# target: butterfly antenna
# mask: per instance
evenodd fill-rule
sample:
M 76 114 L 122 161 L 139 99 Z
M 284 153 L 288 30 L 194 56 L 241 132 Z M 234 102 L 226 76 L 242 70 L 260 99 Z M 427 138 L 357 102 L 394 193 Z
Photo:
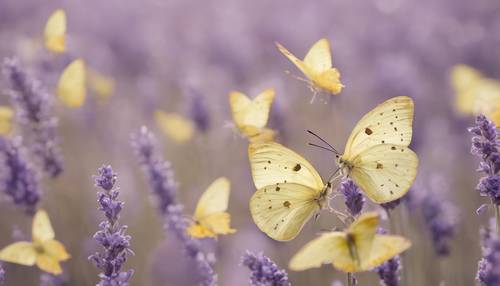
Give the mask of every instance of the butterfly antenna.
M 318 145 L 313 143 L 308 143 L 308 145 L 323 149 L 333 153 L 335 153 L 335 151 L 323 146 Z
M 285 74 L 286 74 L 297 80 L 305 82 L 309 84 L 312 83 L 309 80 L 295 75 L 290 72 L 291 71 L 285 70 Z
M 310 130 L 307 130 L 307 132 L 311 134 L 327 145 L 333 150 L 335 154 L 339 155 L 340 153 L 330 144 L 318 135 Z

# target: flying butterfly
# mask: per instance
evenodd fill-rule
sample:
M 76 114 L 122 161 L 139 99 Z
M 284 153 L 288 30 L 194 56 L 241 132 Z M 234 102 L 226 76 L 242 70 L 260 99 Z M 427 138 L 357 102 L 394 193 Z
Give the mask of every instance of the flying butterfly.
M 57 89 L 57 94 L 61 102 L 68 107 L 72 108 L 76 108 L 80 107 L 84 104 L 86 97 L 86 71 L 85 62 L 81 59 L 76 59 L 67 66 L 61 75 L 58 82 Z
M 230 214 L 226 212 L 228 205 L 230 190 L 230 181 L 224 177 L 220 177 L 213 182 L 202 195 L 197 204 L 195 212 L 193 216 L 194 221 L 187 230 L 187 232 L 190 236 L 195 238 L 216 237 L 219 235 L 231 234 L 236 232 L 236 230 L 230 227 Z
M 27 266 L 32 266 L 36 264 L 43 271 L 57 275 L 63 273 L 59 262 L 68 260 L 70 257 L 63 244 L 54 239 L 55 235 L 47 213 L 43 210 L 38 210 L 33 219 L 32 234 L 32 242 L 16 242 L 0 250 L 0 260 Z
M 344 233 L 338 231 L 326 233 L 308 243 L 292 257 L 289 266 L 291 270 L 300 271 L 319 267 L 323 264 L 332 264 L 335 268 L 344 272 L 358 272 L 371 270 L 397 255 L 408 249 L 411 245 L 410 241 L 401 236 L 385 235 L 376 234 L 378 223 L 379 225 L 379 215 L 374 212 L 368 212 L 359 216 L 357 220 L 352 223 Z
M 11 132 L 13 123 L 12 123 L 14 115 L 14 111 L 10 107 L 4 106 L 0 106 L 0 135 L 6 135 L 10 133 Z
M 50 15 L 46 23 L 44 31 L 44 35 L 45 47 L 52 52 L 61 53 L 65 52 L 66 23 L 66 16 L 65 11 L 61 9 L 57 9 Z
M 395 200 L 405 195 L 416 178 L 418 163 L 418 156 L 408 147 L 412 137 L 412 126 L 414 111 L 413 99 L 406 96 L 398 96 L 390 99 L 382 103 L 366 114 L 362 118 L 355 126 L 348 139 L 343 154 L 339 153 L 329 144 L 314 133 L 310 132 L 329 146 L 321 147 L 337 154 L 337 163 L 341 172 L 344 176 L 351 177 L 354 181 L 372 201 L 380 204 Z
M 269 142 L 274 140 L 275 136 L 275 131 L 265 127 L 267 124 L 272 103 L 275 96 L 275 92 L 273 88 L 269 88 L 260 93 L 252 100 L 248 98 L 245 94 L 235 91 L 230 92 L 229 98 L 233 119 L 240 133 L 247 138 L 251 142 Z
M 467 65 L 457 65 L 453 67 L 450 78 L 450 81 L 455 93 L 455 108 L 459 113 L 468 115 L 471 114 L 473 115 L 484 114 L 493 120 L 497 126 L 500 126 L 500 81 L 486 77 L 479 71 Z
M 90 69 L 88 71 L 88 83 L 90 90 L 96 94 L 100 100 L 105 101 L 111 96 L 112 96 L 115 89 L 115 82 L 113 77 L 104 74 L 96 70 Z
M 155 110 L 154 117 L 156 122 L 160 129 L 165 135 L 173 140 L 178 143 L 184 143 L 188 141 L 193 137 L 195 129 L 194 123 L 189 119 L 179 114 L 173 113 L 167 113 L 160 110 Z
M 327 204 L 327 200 L 330 184 L 324 184 L 320 176 L 312 165 L 305 159 L 293 151 L 275 142 L 249 144 L 248 150 L 253 180 L 257 190 L 250 199 L 250 209 L 252 217 L 259 229 L 275 240 L 284 241 L 291 240 L 297 236 L 307 221 Z
M 277 43 L 276 44 L 280 52 L 288 58 L 307 78 L 310 88 L 316 93 L 323 90 L 329 93 L 337 94 L 341 92 L 344 86 L 340 80 L 340 72 L 335 68 L 333 68 L 332 61 L 332 57 L 330 43 L 327 39 L 323 38 L 318 41 L 310 48 L 303 61 L 296 57 L 284 47 L 281 44 Z

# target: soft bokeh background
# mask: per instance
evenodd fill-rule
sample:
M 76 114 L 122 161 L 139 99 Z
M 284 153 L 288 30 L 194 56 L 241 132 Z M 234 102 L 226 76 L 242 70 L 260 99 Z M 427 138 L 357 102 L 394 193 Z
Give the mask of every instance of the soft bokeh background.
M 254 190 L 246 154 L 247 143 L 228 127 L 231 120 L 227 93 L 235 88 L 252 96 L 267 87 L 276 87 L 277 96 L 273 106 L 271 126 L 281 131 L 279 140 L 309 159 L 325 177 L 334 169 L 334 156 L 306 146 L 311 139 L 304 130 L 312 128 L 340 150 L 356 121 L 379 102 L 397 95 L 411 95 L 417 104 L 413 147 L 421 161 L 415 193 L 430 193 L 455 205 L 460 226 L 449 257 L 436 258 L 430 238 L 418 211 L 401 207 L 395 212 L 398 232 L 410 237 L 414 244 L 404 257 L 407 285 L 473 285 L 480 253 L 479 229 L 490 213 L 477 216 L 474 211 L 483 201 L 473 189 L 479 177 L 475 172 L 477 161 L 469 154 L 470 136 L 465 129 L 473 123 L 472 118 L 459 118 L 452 109 L 453 96 L 448 80 L 450 67 L 458 63 L 471 64 L 491 77 L 500 78 L 500 2 L 493 0 L 430 0 L 414 1 L 392 0 L 355 1 L 335 0 L 300 1 L 296 0 L 262 1 L 210 0 L 78 1 L 0 0 L 0 58 L 16 55 L 52 91 L 61 70 L 72 59 L 82 56 L 90 67 L 115 77 L 116 89 L 112 97 L 104 103 L 91 96 L 83 108 L 72 110 L 56 105 L 65 162 L 65 172 L 55 180 L 45 179 L 42 205 L 50 214 L 59 240 L 68 246 L 73 258 L 64 266 L 71 285 L 94 285 L 97 280 L 97 271 L 86 259 L 97 248 L 91 237 L 100 221 L 92 178 L 100 164 L 111 164 L 118 173 L 122 199 L 126 202 L 121 222 L 128 224 L 135 254 L 126 265 L 137 270 L 132 285 L 195 285 L 190 278 L 194 268 L 183 256 L 176 241 L 165 233 L 148 191 L 146 181 L 131 150 L 128 137 L 144 123 L 157 133 L 166 158 L 172 162 L 179 183 L 180 201 L 186 205 L 186 212 L 192 213 L 199 196 L 216 177 L 224 175 L 232 180 L 232 194 L 229 209 L 238 232 L 234 235 L 222 237 L 215 243 L 220 285 L 247 285 L 248 271 L 238 264 L 244 250 L 263 251 L 283 268 L 296 250 L 319 232 L 339 225 L 334 216 L 325 212 L 318 223 L 310 222 L 296 239 L 287 243 L 274 242 L 256 228 L 249 214 L 248 201 Z M 283 70 L 296 70 L 274 47 L 277 40 L 301 58 L 313 43 L 321 37 L 331 39 L 335 65 L 341 72 L 345 90 L 325 103 L 318 100 L 310 104 L 311 94 L 304 84 L 286 75 Z M 152 113 L 157 108 L 189 115 L 194 91 L 202 97 L 209 111 L 210 127 L 206 132 L 198 132 L 190 143 L 179 145 L 161 135 L 154 124 Z M 65 8 L 68 18 L 68 53 L 61 57 L 43 50 L 42 33 L 46 19 L 55 8 Z M 13 230 L 19 229 L 29 236 L 31 220 L 6 201 L 0 203 L 0 246 L 11 243 Z M 345 279 L 345 275 L 325 265 L 321 269 L 289 274 L 293 285 L 329 285 L 335 279 Z M 7 285 L 38 285 L 38 269 L 3 264 L 7 272 Z M 377 277 L 373 272 L 357 275 L 362 285 L 376 285 Z M 441 178 L 443 187 L 428 187 L 435 176 Z M 8 103 L 7 96 L 2 96 L 2 103 Z

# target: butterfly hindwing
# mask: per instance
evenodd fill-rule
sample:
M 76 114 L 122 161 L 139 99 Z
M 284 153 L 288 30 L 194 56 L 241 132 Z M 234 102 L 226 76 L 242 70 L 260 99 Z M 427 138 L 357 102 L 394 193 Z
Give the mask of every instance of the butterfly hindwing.
M 254 221 L 259 228 L 273 239 L 281 241 L 287 241 L 293 239 L 300 231 L 305 224 L 311 217 L 315 213 L 321 208 L 317 200 L 317 191 L 306 186 L 293 183 L 277 183 L 275 184 L 266 186 L 256 191 L 250 201 L 250 210 Z
M 8 262 L 15 263 L 28 266 L 31 266 L 35 264 L 37 254 L 33 245 L 31 242 L 16 242 L 4 248 L 0 252 L 0 260 Z
M 76 59 L 68 65 L 60 76 L 57 88 L 57 94 L 61 102 L 68 107 L 72 108 L 76 108 L 80 107 L 84 104 L 86 96 L 86 70 L 84 61 L 81 59 Z
M 155 121 L 160 129 L 164 134 L 178 143 L 184 143 L 188 141 L 192 138 L 194 134 L 195 128 L 194 124 L 187 118 L 179 114 L 173 113 L 167 113 L 158 109 L 154 114 Z
M 362 260 L 362 269 L 366 271 L 374 268 L 378 266 L 397 255 L 405 251 L 411 246 L 411 242 L 403 237 L 398 236 L 386 235 L 375 235 L 372 245 L 372 249 L 368 259 Z

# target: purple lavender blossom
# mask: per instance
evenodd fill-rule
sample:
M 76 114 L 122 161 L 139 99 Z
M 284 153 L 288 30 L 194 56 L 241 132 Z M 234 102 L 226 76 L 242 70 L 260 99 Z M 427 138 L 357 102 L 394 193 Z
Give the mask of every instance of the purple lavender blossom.
M 457 223 L 453 218 L 454 209 L 451 205 L 433 194 L 429 194 L 423 198 L 420 204 L 425 223 L 429 229 L 435 251 L 438 256 L 447 256 L 450 252 L 450 248 L 449 244 L 451 239 L 453 239 L 456 233 Z
M 247 252 L 242 256 L 242 264 L 247 267 L 251 270 L 250 283 L 251 286 L 289 286 L 292 284 L 288 281 L 288 277 L 286 271 L 278 268 L 278 266 L 271 260 L 265 256 L 261 253 L 257 254 L 257 255 L 249 251 L 245 251 Z
M 390 211 L 394 209 L 401 204 L 401 199 L 397 199 L 386 203 L 379 204 L 387 211 Z
M 183 213 L 183 208 L 182 204 L 177 203 L 176 195 L 177 191 L 177 184 L 174 179 L 174 175 L 169 162 L 164 161 L 157 152 L 156 141 L 155 137 L 146 127 L 142 127 L 139 132 L 132 135 L 132 145 L 135 150 L 136 155 L 144 171 L 148 178 L 151 191 L 158 202 L 158 208 L 165 221 L 166 228 L 173 233 L 182 244 L 188 256 L 197 262 L 198 273 L 201 277 L 200 286 L 213 286 L 217 285 L 217 276 L 212 267 L 212 255 L 204 253 L 201 247 L 200 241 L 187 235 L 186 230 L 190 223 L 186 216 Z
M 399 256 L 395 256 L 379 266 L 375 270 L 379 276 L 381 285 L 386 286 L 400 286 L 399 279 L 399 273 L 401 269 L 401 262 Z
M 56 276 L 48 273 L 42 273 L 40 277 L 40 282 L 39 286 L 69 286 L 64 276 L 60 275 Z
M 210 118 L 205 98 L 199 93 L 199 91 L 192 87 L 186 87 L 186 93 L 188 94 L 190 101 L 190 116 L 195 123 L 198 130 L 202 132 L 206 132 L 210 126 Z
M 10 139 L 2 136 L 0 136 L 0 158 L 2 162 L 0 169 L 0 190 L 10 198 L 14 204 L 24 209 L 26 213 L 33 215 L 40 198 L 41 191 L 37 175 L 28 162 L 23 157 L 21 153 L 21 138 Z
M 485 228 L 481 230 L 482 242 L 482 258 L 478 264 L 478 269 L 476 279 L 480 284 L 485 286 L 494 285 L 500 285 L 500 237 L 490 228 Z
M 340 192 L 344 195 L 345 204 L 350 214 L 354 217 L 358 215 L 361 211 L 363 207 L 365 199 L 359 187 L 349 178 L 343 181 L 342 181 L 339 187 Z
M 58 120 L 52 113 L 52 103 L 51 96 L 38 80 L 31 78 L 22 67 L 18 59 L 12 58 L 5 58 L 3 64 L 3 71 L 5 76 L 10 83 L 11 89 L 9 93 L 13 105 L 16 109 L 16 113 L 21 124 L 28 130 L 26 134 L 29 139 L 33 153 L 40 161 L 45 173 L 52 177 L 56 177 L 63 170 L 62 157 L 59 148 L 57 133 Z
M 0 285 L 3 285 L 5 278 L 5 271 L 0 263 Z
M 98 192 L 98 197 L 99 209 L 106 215 L 106 220 L 99 224 L 100 230 L 94 234 L 94 239 L 103 246 L 104 251 L 93 254 L 89 258 L 95 265 L 98 268 L 102 271 L 99 276 L 101 280 L 96 286 L 130 286 L 129 281 L 134 272 L 133 270 L 121 271 L 122 266 L 126 261 L 128 256 L 134 253 L 130 248 L 130 243 L 131 237 L 125 234 L 128 226 L 119 224 L 120 213 L 123 207 L 124 202 L 118 200 L 119 192 L 115 185 L 117 177 L 110 166 L 104 166 L 98 169 L 99 174 L 95 179 L 95 185 L 104 191 Z
M 471 153 L 483 159 L 480 163 L 478 171 L 485 173 L 487 175 L 480 179 L 479 183 L 476 188 L 481 196 L 488 196 L 495 205 L 500 205 L 500 199 L 500 149 L 499 142 L 497 138 L 497 130 L 495 124 L 483 115 L 476 116 L 476 126 L 469 128 L 469 132 L 473 133 Z

